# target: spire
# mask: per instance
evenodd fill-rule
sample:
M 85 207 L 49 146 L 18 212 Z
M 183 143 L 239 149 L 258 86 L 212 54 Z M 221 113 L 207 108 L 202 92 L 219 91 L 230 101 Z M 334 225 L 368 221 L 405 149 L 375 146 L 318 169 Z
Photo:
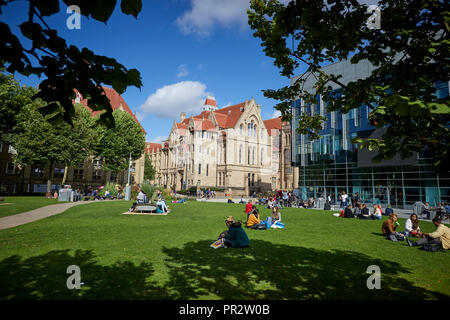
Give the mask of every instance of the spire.
M 203 109 L 203 111 L 213 111 L 217 110 L 217 106 L 215 98 L 211 96 L 208 96 L 205 101 Z

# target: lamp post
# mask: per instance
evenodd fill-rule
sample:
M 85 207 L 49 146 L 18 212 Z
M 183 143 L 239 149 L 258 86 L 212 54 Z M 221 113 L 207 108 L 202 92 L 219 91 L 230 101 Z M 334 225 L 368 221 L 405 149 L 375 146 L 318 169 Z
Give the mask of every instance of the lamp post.
M 131 174 L 131 166 L 132 162 L 131 153 L 130 154 L 129 162 L 128 173 L 128 180 L 125 191 L 125 200 L 130 200 L 131 196 L 130 176 Z

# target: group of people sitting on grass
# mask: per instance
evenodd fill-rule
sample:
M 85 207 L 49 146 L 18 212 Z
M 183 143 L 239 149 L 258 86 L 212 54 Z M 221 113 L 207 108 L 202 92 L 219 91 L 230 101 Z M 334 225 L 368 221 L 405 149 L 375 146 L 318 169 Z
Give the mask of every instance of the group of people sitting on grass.
M 373 220 L 377 219 L 381 220 L 383 215 L 381 205 L 375 204 L 373 207 L 373 212 L 371 212 L 365 203 L 360 203 L 360 204 L 356 206 L 354 210 L 352 210 L 352 205 L 350 204 L 346 205 L 345 209 L 341 211 L 341 212 L 340 216 L 346 218 L 356 218 L 368 220 Z
M 156 203 L 156 213 L 167 213 L 169 210 L 165 199 L 163 199 L 162 194 L 158 189 L 155 193 L 153 198 L 157 197 L 155 198 Z M 128 210 L 131 212 L 135 212 L 138 205 L 142 205 L 147 204 L 149 203 L 149 199 L 145 192 L 141 189 L 140 190 L 138 194 L 137 199 L 134 203 L 133 203 L 131 208 Z
M 410 247 L 421 246 L 424 248 L 429 246 L 437 248 L 429 251 L 436 251 L 439 249 L 448 250 L 450 247 L 450 228 L 444 225 L 439 217 L 435 217 L 432 221 L 436 228 L 436 231 L 431 233 L 424 233 L 420 230 L 418 218 L 416 214 L 412 214 L 409 219 L 406 220 L 405 224 L 405 228 L 403 232 L 398 232 L 397 229 L 399 225 L 397 216 L 395 213 L 391 213 L 388 219 L 385 220 L 382 225 L 382 233 L 388 240 L 397 241 L 406 241 Z M 408 237 L 420 238 L 416 241 L 411 241 Z
M 258 209 L 252 204 L 252 201 L 250 201 L 246 204 L 246 208 L 244 212 L 248 215 L 247 216 L 246 227 L 248 228 L 260 230 L 264 229 L 275 228 L 284 228 L 285 226 L 281 221 L 281 214 L 279 210 L 278 206 L 273 206 L 271 209 L 273 213 L 264 220 L 261 220 L 260 214 Z

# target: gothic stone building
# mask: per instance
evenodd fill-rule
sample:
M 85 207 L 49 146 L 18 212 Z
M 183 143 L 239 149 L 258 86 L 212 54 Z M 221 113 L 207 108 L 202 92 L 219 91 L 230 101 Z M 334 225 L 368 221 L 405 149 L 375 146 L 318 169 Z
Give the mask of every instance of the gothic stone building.
M 209 96 L 205 101 L 203 110 L 199 115 L 188 117 L 181 113 L 180 122 L 174 121 L 168 139 L 162 143 L 159 174 L 156 183 L 176 190 L 194 188 L 220 188 L 236 196 L 269 191 L 289 186 L 283 183 L 286 179 L 280 176 L 280 168 L 291 162 L 279 155 L 283 147 L 280 139 L 284 136 L 280 118 L 264 121 L 261 116 L 261 106 L 252 99 L 235 105 L 218 109 L 215 99 Z

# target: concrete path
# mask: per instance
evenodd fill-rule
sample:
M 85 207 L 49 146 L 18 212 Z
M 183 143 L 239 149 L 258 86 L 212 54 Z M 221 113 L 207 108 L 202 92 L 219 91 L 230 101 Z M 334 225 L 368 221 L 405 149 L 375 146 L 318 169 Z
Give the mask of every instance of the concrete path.
M 72 207 L 75 206 L 86 203 L 93 203 L 93 201 L 80 201 L 78 202 L 72 202 L 50 205 L 39 208 L 26 212 L 12 215 L 6 217 L 0 218 L 0 230 L 14 227 L 31 222 L 45 218 L 51 216 L 59 214 Z

